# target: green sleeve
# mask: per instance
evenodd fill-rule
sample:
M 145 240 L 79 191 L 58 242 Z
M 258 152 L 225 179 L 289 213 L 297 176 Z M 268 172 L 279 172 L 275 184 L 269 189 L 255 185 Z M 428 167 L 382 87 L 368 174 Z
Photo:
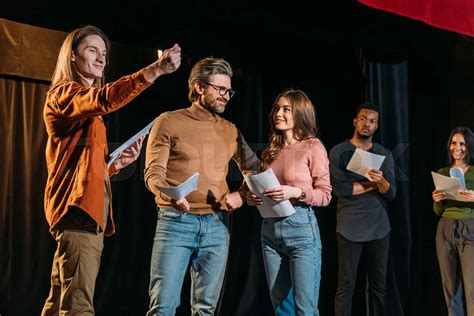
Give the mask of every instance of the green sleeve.
M 433 211 L 439 216 L 441 216 L 443 213 L 445 209 L 444 206 L 444 201 L 440 201 L 442 202 L 433 202 Z M 442 175 L 449 176 L 449 167 L 443 167 L 445 168 L 441 168 L 436 172 Z
M 443 202 L 434 202 L 433 205 L 433 211 L 439 216 L 441 216 L 444 211 L 444 209 Z

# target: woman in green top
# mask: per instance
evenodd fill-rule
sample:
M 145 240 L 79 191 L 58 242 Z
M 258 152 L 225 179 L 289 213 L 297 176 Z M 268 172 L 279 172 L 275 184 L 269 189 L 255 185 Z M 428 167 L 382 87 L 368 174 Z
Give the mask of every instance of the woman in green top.
M 434 202 L 433 210 L 441 217 L 438 223 L 436 238 L 436 248 L 440 269 L 444 294 L 448 310 L 450 316 L 474 315 L 474 168 L 470 167 L 474 164 L 474 135 L 468 127 L 457 127 L 451 133 L 447 145 L 450 166 L 437 170 L 442 175 L 449 176 L 451 168 L 456 167 L 460 168 L 464 174 L 466 189 L 459 192 L 462 201 L 447 199 L 445 190 L 434 190 L 432 194 Z M 464 291 L 466 306 L 464 306 L 463 297 Z

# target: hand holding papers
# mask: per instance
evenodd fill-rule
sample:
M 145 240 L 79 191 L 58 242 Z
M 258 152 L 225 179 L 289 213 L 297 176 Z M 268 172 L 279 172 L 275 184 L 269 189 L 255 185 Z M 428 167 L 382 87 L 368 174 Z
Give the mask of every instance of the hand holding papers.
M 148 134 L 156 119 L 155 119 L 144 128 L 124 143 L 113 152 L 110 155 L 110 157 L 108 163 L 107 163 L 109 168 L 113 162 L 122 154 L 122 152 L 131 147 L 139 138 Z
M 295 213 L 295 211 L 291 203 L 287 200 L 279 201 L 275 201 L 265 196 L 263 192 L 267 189 L 280 186 L 280 184 L 273 171 L 270 167 L 264 172 L 252 175 L 244 175 L 244 178 L 248 186 L 252 192 L 262 199 L 263 203 L 262 205 L 257 206 L 260 212 L 261 216 L 265 218 L 272 217 L 285 217 Z
M 462 186 L 461 182 L 459 178 L 453 178 L 441 175 L 435 172 L 431 172 L 433 180 L 436 190 L 442 190 L 446 192 L 446 198 L 448 199 L 460 201 L 465 201 L 459 194 L 459 190 L 462 190 Z
M 172 187 L 168 187 L 160 186 L 156 185 L 157 189 L 176 200 L 179 200 L 185 197 L 190 193 L 196 190 L 198 186 L 199 173 L 197 171 L 196 173 L 192 175 L 192 176 L 182 183 L 177 186 Z
M 351 158 L 346 168 L 348 170 L 363 176 L 370 180 L 369 173 L 370 170 L 375 169 L 379 170 L 385 158 L 385 156 L 374 154 L 357 148 Z

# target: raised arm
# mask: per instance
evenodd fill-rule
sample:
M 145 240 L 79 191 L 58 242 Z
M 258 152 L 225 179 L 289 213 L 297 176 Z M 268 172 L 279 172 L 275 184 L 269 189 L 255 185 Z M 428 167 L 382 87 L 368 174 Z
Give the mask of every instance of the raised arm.
M 176 44 L 171 48 L 166 50 L 157 61 L 145 68 L 140 70 L 133 74 L 124 76 L 116 81 L 107 84 L 102 87 L 86 87 L 77 82 L 67 82 L 59 83 L 48 92 L 45 110 L 45 118 L 53 123 L 85 119 L 89 117 L 107 114 L 117 110 L 126 105 L 152 84 L 156 79 L 162 75 L 171 73 L 177 70 L 181 62 L 181 48 Z
M 157 61 L 145 68 L 143 73 L 144 77 L 148 82 L 152 83 L 159 77 L 164 74 L 169 74 L 177 70 L 181 63 L 181 49 L 179 45 L 175 44 L 174 46 L 168 49 L 164 50 L 163 54 L 159 58 Z

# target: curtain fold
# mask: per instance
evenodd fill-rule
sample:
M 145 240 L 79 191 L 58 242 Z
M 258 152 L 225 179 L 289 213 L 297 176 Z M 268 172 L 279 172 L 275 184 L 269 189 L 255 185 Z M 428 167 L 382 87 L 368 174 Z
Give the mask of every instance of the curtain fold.
M 42 111 L 48 84 L 40 82 L 26 81 L 13 78 L 0 77 L 0 103 L 1 107 L 0 116 L 0 150 L 3 154 L 3 160 L 0 166 L 0 272 L 0 312 L 7 311 L 13 315 L 27 314 L 31 313 L 29 304 L 25 304 L 23 300 L 34 301 L 35 297 L 42 296 L 44 289 L 49 283 L 49 276 L 45 275 L 44 271 L 49 271 L 50 260 L 45 260 L 43 256 L 50 253 L 54 242 L 48 231 L 48 226 L 45 220 L 43 209 L 43 195 L 44 186 L 47 175 L 44 153 L 47 137 L 43 122 Z
M 430 25 L 443 29 L 474 37 L 474 6 L 471 0 L 425 0 L 421 1 L 405 0 L 390 1 L 382 0 L 358 0 L 360 3 L 377 9 L 386 11 L 417 20 L 422 21 Z
M 0 74 L 8 75 L 46 81 L 51 79 L 59 49 L 67 33 L 15 22 L 0 18 L 0 61 L 9 61 L 7 62 L 0 62 Z
M 230 217 L 230 225 L 231 237 L 227 270 L 217 315 L 232 315 L 236 316 L 259 315 L 270 315 L 272 311 L 271 301 L 268 293 L 260 241 L 260 231 L 262 219 L 257 208 L 244 204 L 241 209 Z M 262 96 L 262 77 L 258 72 L 248 70 L 242 73 L 238 73 L 233 79 L 233 85 L 239 93 L 228 108 L 224 115 L 238 127 L 246 140 L 259 157 L 261 152 L 266 146 L 265 124 L 267 123 L 267 108 L 263 105 Z M 232 192 L 239 187 L 243 180 L 242 176 L 235 164 L 231 163 L 228 178 L 229 186 Z
M 380 143 L 391 151 L 395 162 L 395 174 L 397 182 L 397 193 L 395 199 L 388 203 L 388 213 L 391 225 L 391 243 L 387 275 L 387 298 L 390 315 L 404 315 L 408 300 L 411 280 L 410 275 L 412 239 L 411 233 L 409 171 L 409 137 L 410 133 L 409 126 L 408 69 L 407 62 L 387 63 L 368 61 L 367 99 L 379 106 L 380 115 L 379 130 L 375 137 L 376 141 Z

